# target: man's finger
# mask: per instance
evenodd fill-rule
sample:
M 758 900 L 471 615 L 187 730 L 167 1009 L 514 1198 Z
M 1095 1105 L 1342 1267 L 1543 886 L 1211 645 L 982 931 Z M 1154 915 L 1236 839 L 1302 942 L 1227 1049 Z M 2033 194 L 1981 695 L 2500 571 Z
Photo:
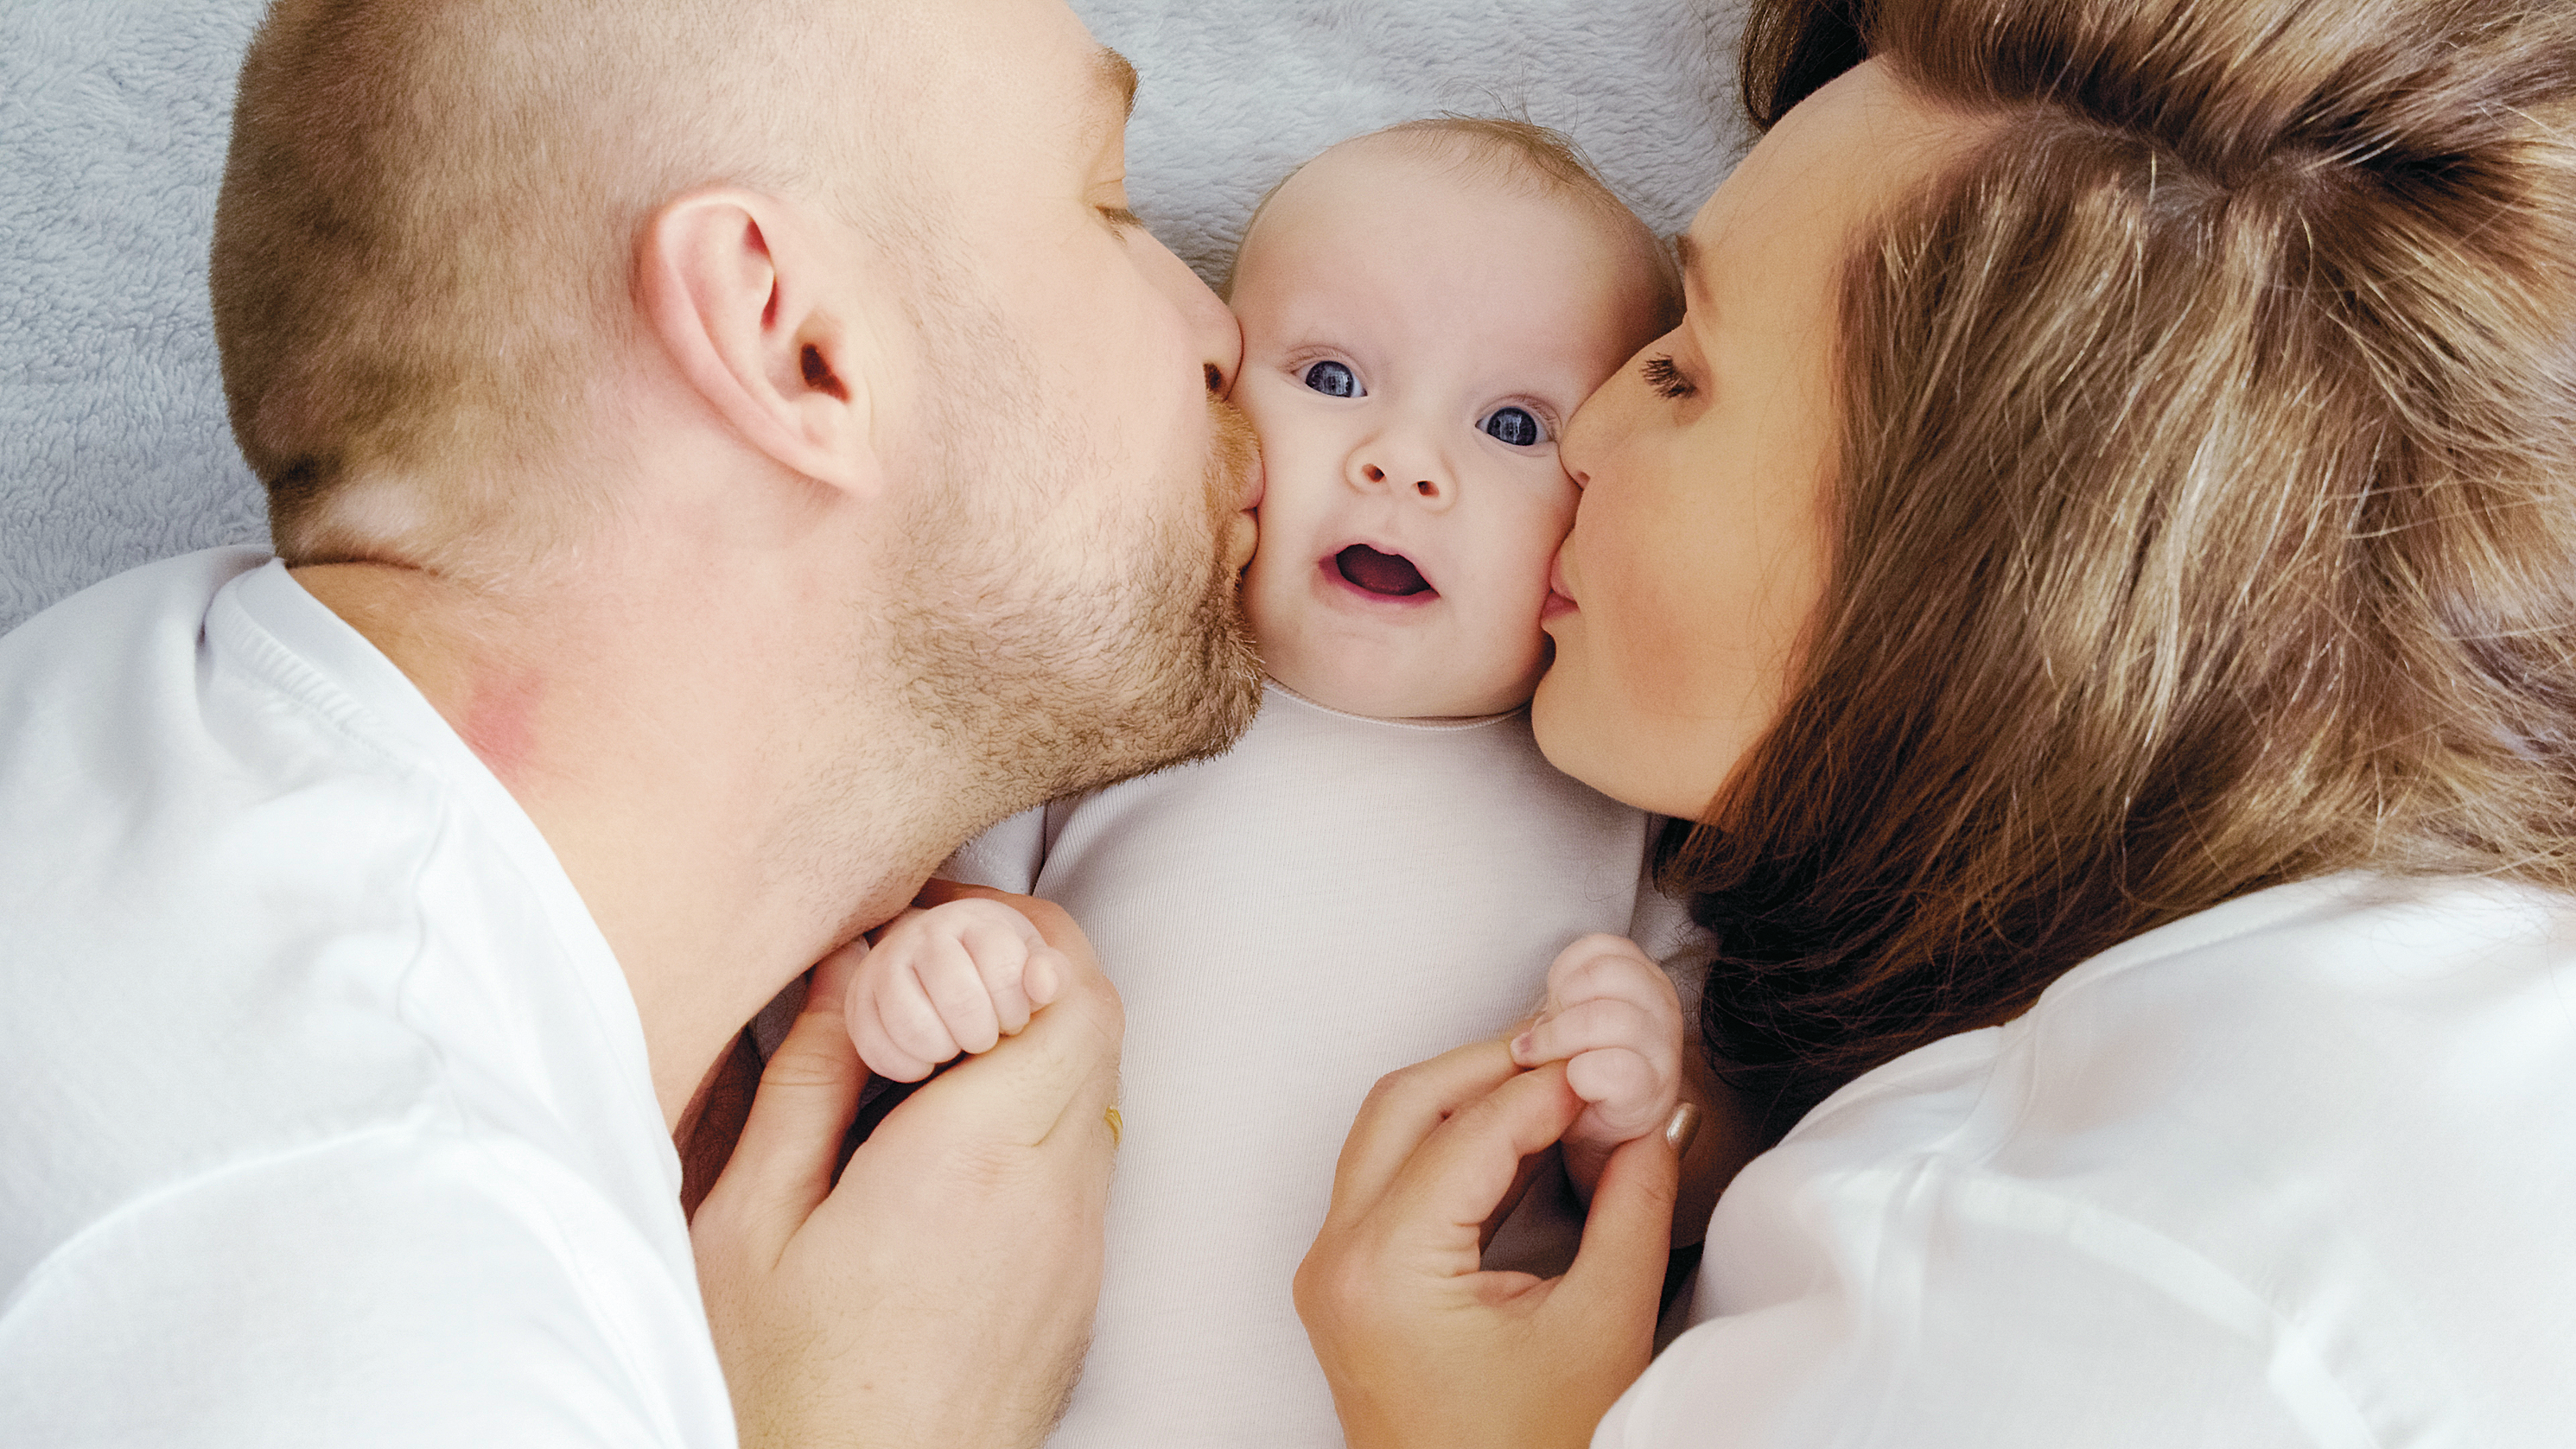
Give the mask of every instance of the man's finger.
M 1455 1111 L 1490 1092 L 1519 1071 L 1502 1041 L 1488 1041 L 1469 1044 L 1380 1078 L 1362 1104 L 1337 1161 L 1330 1217 L 1369 1212 L 1431 1133 Z
M 842 1008 L 850 974 L 868 948 L 855 941 L 814 967 L 804 1006 L 768 1063 L 733 1155 L 703 1209 L 736 1215 L 767 1254 L 778 1252 L 829 1191 L 839 1145 L 867 1077 L 845 1022 Z

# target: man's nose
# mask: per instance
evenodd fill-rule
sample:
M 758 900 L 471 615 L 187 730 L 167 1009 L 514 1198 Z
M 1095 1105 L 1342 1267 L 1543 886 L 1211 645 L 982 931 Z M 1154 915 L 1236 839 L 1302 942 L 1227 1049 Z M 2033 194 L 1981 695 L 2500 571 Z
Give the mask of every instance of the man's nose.
M 1147 236 L 1143 243 L 1151 249 L 1145 266 L 1155 285 L 1169 297 L 1180 313 L 1202 363 L 1204 383 L 1212 396 L 1228 397 L 1241 369 L 1243 342 L 1240 326 L 1233 313 L 1188 266 L 1158 241 Z
M 1365 492 L 1386 489 L 1411 496 L 1430 507 L 1443 511 L 1455 501 L 1458 491 L 1454 475 L 1439 450 L 1407 429 L 1389 429 L 1367 438 L 1351 453 L 1346 470 L 1350 485 Z

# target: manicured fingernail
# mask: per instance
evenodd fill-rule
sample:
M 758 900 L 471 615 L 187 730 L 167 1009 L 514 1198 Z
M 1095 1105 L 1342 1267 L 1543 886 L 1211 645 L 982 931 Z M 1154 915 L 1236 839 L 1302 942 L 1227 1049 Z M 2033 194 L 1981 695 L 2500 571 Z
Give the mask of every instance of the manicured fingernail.
M 1694 1103 L 1685 1102 L 1677 1105 L 1665 1124 L 1664 1137 L 1677 1156 L 1686 1154 L 1700 1128 L 1702 1119 L 1701 1109 Z
M 1531 1049 L 1532 1041 L 1532 1032 L 1523 1032 L 1511 1040 L 1509 1047 L 1510 1053 L 1516 1061 L 1525 1057 Z

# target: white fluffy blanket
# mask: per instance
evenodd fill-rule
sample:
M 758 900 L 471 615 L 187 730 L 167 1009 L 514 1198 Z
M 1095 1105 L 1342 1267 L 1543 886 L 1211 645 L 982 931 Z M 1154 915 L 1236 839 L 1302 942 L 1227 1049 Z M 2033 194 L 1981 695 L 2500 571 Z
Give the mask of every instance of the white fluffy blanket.
M 238 57 L 257 19 L 261 0 L 7 0 L 0 4 L 0 632 L 65 594 L 141 561 L 218 543 L 266 540 L 262 500 L 228 436 L 205 297 L 204 262 Z M 1202 0 L 1072 0 L 1099 37 L 1134 60 L 1145 77 L 1130 143 L 1131 190 L 1143 218 L 1205 276 L 1219 277 L 1252 203 L 1296 163 L 1345 135 L 1442 110 L 1519 116 L 1567 131 L 1658 231 L 1679 229 L 1748 139 L 1734 101 L 1732 54 L 1742 0 L 1276 0 L 1219 5 Z

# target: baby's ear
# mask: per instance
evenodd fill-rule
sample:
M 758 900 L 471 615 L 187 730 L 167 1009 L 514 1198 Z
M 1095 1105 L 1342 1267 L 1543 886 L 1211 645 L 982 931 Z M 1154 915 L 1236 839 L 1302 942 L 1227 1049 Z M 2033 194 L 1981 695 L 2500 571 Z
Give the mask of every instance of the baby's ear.
M 648 328 L 683 379 L 749 444 L 798 474 L 847 492 L 874 492 L 881 478 L 872 442 L 873 383 L 881 368 L 861 329 L 852 325 L 866 279 L 851 276 L 852 250 L 836 241 L 830 224 L 777 199 L 735 188 L 716 188 L 679 197 L 654 214 L 640 250 L 638 287 Z

